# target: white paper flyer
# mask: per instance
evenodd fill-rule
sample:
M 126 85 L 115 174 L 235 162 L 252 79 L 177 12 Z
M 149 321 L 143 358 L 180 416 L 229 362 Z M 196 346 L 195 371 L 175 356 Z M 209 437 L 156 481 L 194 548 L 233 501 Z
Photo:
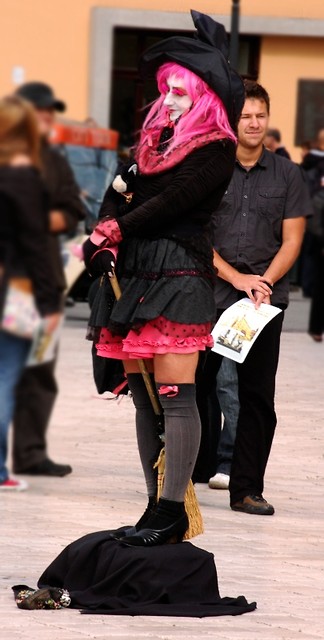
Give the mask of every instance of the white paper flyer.
M 25 367 L 34 366 L 46 363 L 52 361 L 56 355 L 57 347 L 63 324 L 63 314 L 57 327 L 51 334 L 46 334 L 44 330 L 44 323 L 41 324 L 39 330 L 35 333 Z
M 212 334 L 214 341 L 213 351 L 229 358 L 239 363 L 243 363 L 250 349 L 266 324 L 278 314 L 282 311 L 280 308 L 270 305 L 262 303 L 257 310 L 254 304 L 249 298 L 244 298 L 225 310 L 213 329 Z

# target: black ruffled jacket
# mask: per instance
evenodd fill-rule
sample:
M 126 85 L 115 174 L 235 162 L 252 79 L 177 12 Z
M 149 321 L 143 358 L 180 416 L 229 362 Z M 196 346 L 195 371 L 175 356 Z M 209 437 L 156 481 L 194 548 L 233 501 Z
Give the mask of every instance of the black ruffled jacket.
M 32 280 L 36 304 L 42 316 L 57 312 L 60 307 L 60 292 L 54 278 L 53 268 L 48 249 L 49 240 L 48 221 L 48 198 L 38 171 L 31 167 L 18 167 L 0 166 L 0 313 L 2 308 L 8 280 L 12 277 L 28 277 Z
M 211 235 L 206 236 L 212 213 L 217 209 L 231 178 L 234 169 L 236 148 L 234 142 L 227 139 L 207 144 L 190 153 L 183 161 L 166 171 L 148 175 L 137 173 L 135 191 L 131 204 L 127 207 L 119 206 L 124 199 L 110 187 L 107 191 L 100 212 L 100 217 L 108 215 L 117 219 L 124 238 L 133 237 L 158 238 L 174 238 L 203 263 L 211 263 Z

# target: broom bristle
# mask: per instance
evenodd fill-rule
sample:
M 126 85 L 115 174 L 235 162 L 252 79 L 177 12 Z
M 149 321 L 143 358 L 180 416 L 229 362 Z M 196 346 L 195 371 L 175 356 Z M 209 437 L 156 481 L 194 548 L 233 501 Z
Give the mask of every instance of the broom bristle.
M 204 531 L 203 521 L 199 505 L 192 481 L 190 479 L 185 496 L 185 507 L 189 522 L 188 528 L 183 539 L 187 540 L 203 533 Z M 162 493 L 164 481 L 165 469 L 165 447 L 163 447 L 160 452 L 158 459 L 154 466 L 158 470 L 157 485 L 157 499 L 159 499 Z
M 185 498 L 185 506 L 186 512 L 188 516 L 189 521 L 189 525 L 187 530 L 184 536 L 184 539 L 190 539 L 194 537 L 203 533 L 204 529 L 202 516 L 192 480 L 190 480 L 186 491 Z

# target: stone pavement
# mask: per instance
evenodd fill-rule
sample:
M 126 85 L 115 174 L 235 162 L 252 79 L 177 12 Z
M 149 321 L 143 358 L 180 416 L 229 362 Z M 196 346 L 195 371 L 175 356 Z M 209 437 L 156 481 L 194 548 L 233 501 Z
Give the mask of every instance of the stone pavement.
M 307 302 L 297 297 L 285 321 L 277 386 L 278 427 L 267 471 L 265 497 L 276 506 L 274 517 L 259 517 L 236 513 L 228 509 L 228 492 L 211 490 L 205 485 L 195 485 L 205 523 L 205 533 L 192 542 L 214 553 L 221 595 L 233 597 L 243 593 L 249 601 L 257 600 L 257 611 L 242 616 L 198 619 L 113 616 L 83 616 L 76 610 L 44 611 L 21 611 L 14 602 L 10 586 L 21 583 L 33 586 L 45 568 L 68 543 L 89 532 L 118 526 L 122 523 L 135 521 L 146 503 L 145 493 L 135 441 L 133 403 L 127 398 L 120 401 L 97 395 L 92 379 L 89 343 L 84 340 L 84 320 L 68 320 L 64 328 L 58 371 L 60 391 L 49 434 L 49 451 L 54 460 L 72 463 L 74 473 L 65 478 L 29 478 L 30 490 L 19 494 L 1 494 L 0 565 L 1 569 L 0 608 L 0 640 L 80 640 L 94 638 L 123 640 L 168 639 L 259 640 L 316 640 L 324 638 L 324 535 L 323 381 L 324 373 L 324 344 L 314 344 L 306 334 Z M 69 316 L 77 316 L 76 310 L 69 310 Z

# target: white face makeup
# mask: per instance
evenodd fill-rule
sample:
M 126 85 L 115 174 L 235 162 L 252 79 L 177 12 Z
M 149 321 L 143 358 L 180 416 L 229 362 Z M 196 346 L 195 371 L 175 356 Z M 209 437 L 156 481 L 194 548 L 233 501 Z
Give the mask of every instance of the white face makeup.
M 170 76 L 167 81 L 168 89 L 163 103 L 167 108 L 169 112 L 169 116 L 171 121 L 175 121 L 186 111 L 190 108 L 192 104 L 192 100 L 187 93 L 182 80 L 178 79 L 174 76 Z

